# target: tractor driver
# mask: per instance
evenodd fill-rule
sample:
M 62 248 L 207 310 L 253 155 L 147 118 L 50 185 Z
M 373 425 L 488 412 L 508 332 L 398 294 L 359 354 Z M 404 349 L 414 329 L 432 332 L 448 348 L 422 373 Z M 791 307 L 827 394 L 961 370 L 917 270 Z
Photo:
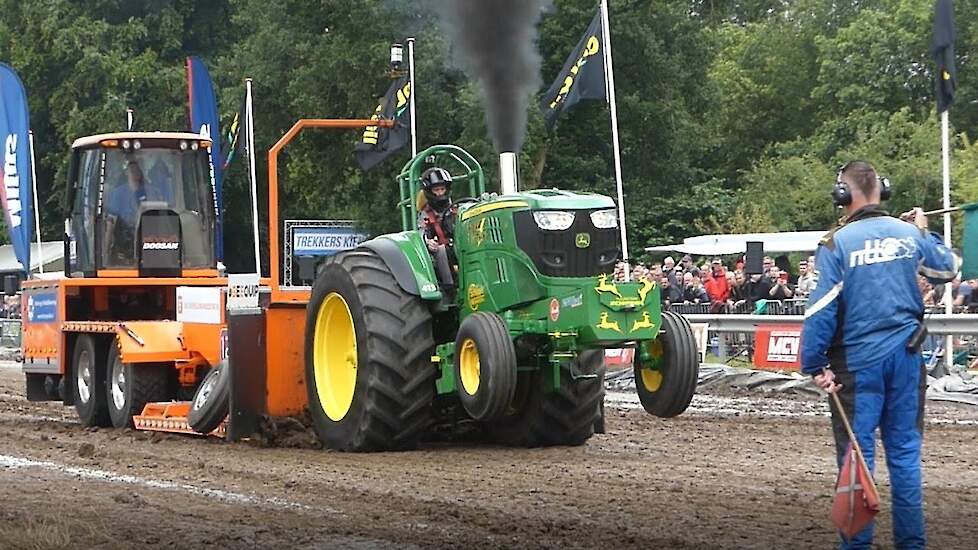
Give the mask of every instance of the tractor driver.
M 426 203 L 419 213 L 418 226 L 422 232 L 429 251 L 433 253 L 441 246 L 451 246 L 454 233 L 455 218 L 457 210 L 451 199 L 452 178 L 446 169 L 439 168 L 430 168 L 422 174 L 421 183 Z
M 435 167 L 425 170 L 421 177 L 421 185 L 426 205 L 419 210 L 418 225 L 429 251 L 433 256 L 440 281 L 445 285 L 454 286 L 453 271 L 450 266 L 455 263 L 451 249 L 453 240 L 457 209 L 451 198 L 452 177 L 448 171 L 442 168 Z

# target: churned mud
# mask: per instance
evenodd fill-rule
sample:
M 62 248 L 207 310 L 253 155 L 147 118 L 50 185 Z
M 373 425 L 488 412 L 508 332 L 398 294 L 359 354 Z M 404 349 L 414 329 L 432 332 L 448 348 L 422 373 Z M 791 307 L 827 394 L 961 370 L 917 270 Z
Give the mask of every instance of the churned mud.
M 75 423 L 73 410 L 56 403 L 29 403 L 23 399 L 23 377 L 17 363 L 0 364 L 0 548 L 555 548 L 829 548 L 836 542 L 828 520 L 834 476 L 834 460 L 825 405 L 817 400 L 740 394 L 699 394 L 687 414 L 667 421 L 649 417 L 628 394 L 610 394 L 606 405 L 608 434 L 596 436 L 584 447 L 518 450 L 477 444 L 432 443 L 408 453 L 347 454 L 318 450 L 299 420 L 282 421 L 254 441 L 227 443 L 214 439 L 109 429 L 87 430 Z M 929 402 L 930 415 L 924 447 L 929 544 L 936 548 L 972 548 L 978 536 L 978 523 L 972 521 L 978 500 L 978 408 Z M 884 466 L 877 476 L 885 500 L 878 541 L 889 547 L 888 484 Z

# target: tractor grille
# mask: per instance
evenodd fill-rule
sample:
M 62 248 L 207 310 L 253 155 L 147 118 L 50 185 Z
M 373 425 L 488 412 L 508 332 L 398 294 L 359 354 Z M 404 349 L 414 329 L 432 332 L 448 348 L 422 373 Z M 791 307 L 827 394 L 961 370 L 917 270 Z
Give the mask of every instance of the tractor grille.
M 613 272 L 614 266 L 620 255 L 619 233 L 617 228 L 603 229 L 596 229 L 591 222 L 590 215 L 591 210 L 575 210 L 575 219 L 571 227 L 563 231 L 546 231 L 539 228 L 533 218 L 531 211 L 514 212 L 514 222 L 518 246 L 531 258 L 539 271 L 544 275 L 558 277 L 587 277 Z M 589 235 L 589 245 L 583 248 L 578 246 L 578 235 Z

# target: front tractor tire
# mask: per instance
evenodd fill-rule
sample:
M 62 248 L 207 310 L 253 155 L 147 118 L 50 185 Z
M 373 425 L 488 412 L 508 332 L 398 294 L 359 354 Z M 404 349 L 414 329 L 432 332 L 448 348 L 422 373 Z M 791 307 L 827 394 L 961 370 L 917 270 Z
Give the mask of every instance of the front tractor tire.
M 698 379 L 699 359 L 695 336 L 688 321 L 683 317 L 673 312 L 662 312 L 662 329 L 657 339 L 640 344 L 646 346 L 646 351 L 651 360 L 642 360 L 643 350 L 638 349 L 634 359 L 635 383 L 640 400 L 645 410 L 652 415 L 665 418 L 674 417 L 684 412 L 689 405 L 694 395 Z
M 360 249 L 334 255 L 323 267 L 315 281 L 307 311 L 305 342 L 305 372 L 310 414 L 317 434 L 325 448 L 344 451 L 376 451 L 412 449 L 431 422 L 431 406 L 434 396 L 436 371 L 430 359 L 433 348 L 430 312 L 420 298 L 401 289 L 385 263 L 372 251 Z
M 456 338 L 454 367 L 459 399 L 463 407 L 475 421 L 490 421 L 502 416 L 513 399 L 517 378 L 517 362 L 515 349 L 505 321 L 497 314 L 490 312 L 476 312 L 467 317 L 461 324 Z
M 564 446 L 581 446 L 595 434 L 595 427 L 602 427 L 602 407 L 605 393 L 604 384 L 604 350 L 588 350 L 580 353 L 574 361 L 565 362 L 560 368 L 559 388 L 549 392 L 544 377 L 547 373 L 540 369 L 520 372 L 516 392 L 505 415 L 496 421 L 488 424 L 489 431 L 494 441 L 504 445 L 523 447 Z

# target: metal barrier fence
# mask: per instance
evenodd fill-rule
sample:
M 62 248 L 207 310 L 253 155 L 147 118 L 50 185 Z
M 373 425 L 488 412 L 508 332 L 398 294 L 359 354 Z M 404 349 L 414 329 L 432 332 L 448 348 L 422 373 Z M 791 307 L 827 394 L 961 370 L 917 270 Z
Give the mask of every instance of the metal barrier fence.
M 775 325 L 798 324 L 802 323 L 804 319 L 803 315 L 751 315 L 729 314 L 683 314 L 692 323 L 708 323 L 710 332 L 753 332 L 759 325 Z M 969 313 L 939 314 L 925 314 L 924 321 L 931 335 L 978 335 L 978 314 Z
M 778 315 L 804 315 L 807 299 L 790 299 L 781 301 L 775 300 L 767 300 L 762 302 L 760 306 L 754 303 L 744 301 L 733 305 L 716 306 L 710 303 L 678 303 L 669 305 L 668 310 L 684 315 L 701 314 L 753 314 Z
M 0 347 L 13 348 L 21 348 L 21 343 L 22 328 L 20 319 L 0 318 Z
M 754 346 L 753 337 L 754 333 L 759 327 L 768 326 L 801 325 L 804 319 L 804 315 L 782 315 L 770 314 L 764 315 L 683 313 L 684 317 L 691 323 L 702 323 L 708 325 L 708 332 L 712 350 L 720 360 L 725 361 L 728 356 L 744 353 L 750 354 Z M 928 312 L 923 319 L 931 336 L 955 335 L 960 336 L 978 336 L 978 314 L 970 313 L 957 313 L 949 314 Z

